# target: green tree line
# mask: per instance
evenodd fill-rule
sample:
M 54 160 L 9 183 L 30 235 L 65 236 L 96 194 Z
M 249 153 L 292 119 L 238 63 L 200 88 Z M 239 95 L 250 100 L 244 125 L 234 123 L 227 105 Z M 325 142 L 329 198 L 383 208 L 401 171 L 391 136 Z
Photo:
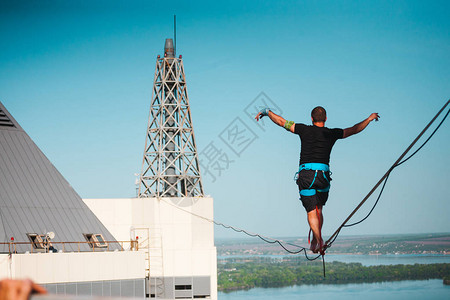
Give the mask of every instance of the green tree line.
M 411 280 L 442 279 L 447 276 L 450 276 L 450 264 L 446 263 L 434 264 L 392 265 L 364 266 L 359 263 L 348 263 L 334 262 L 326 264 L 326 277 L 323 276 L 322 261 L 317 261 L 311 262 L 299 259 L 285 259 L 276 261 L 268 258 L 259 258 L 251 260 L 247 259 L 244 261 L 229 261 L 223 264 L 218 264 L 218 289 L 221 291 L 228 291 L 244 289 L 248 289 L 256 287 L 281 287 L 305 284 L 336 284 L 359 283 L 367 283 L 388 281 Z

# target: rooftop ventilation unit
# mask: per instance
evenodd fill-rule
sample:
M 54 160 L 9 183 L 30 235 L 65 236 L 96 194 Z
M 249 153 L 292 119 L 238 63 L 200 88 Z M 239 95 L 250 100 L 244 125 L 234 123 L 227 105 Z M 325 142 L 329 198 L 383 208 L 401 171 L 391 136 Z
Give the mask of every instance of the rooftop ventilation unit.
M 11 127 L 15 127 L 13 122 L 10 119 L 6 113 L 0 108 L 0 126 Z

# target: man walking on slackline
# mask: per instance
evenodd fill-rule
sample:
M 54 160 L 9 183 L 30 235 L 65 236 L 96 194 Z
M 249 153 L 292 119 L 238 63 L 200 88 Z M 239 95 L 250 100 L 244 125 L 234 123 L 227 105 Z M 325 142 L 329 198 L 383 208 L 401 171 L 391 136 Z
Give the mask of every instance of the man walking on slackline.
M 255 118 L 258 122 L 262 117 L 267 116 L 276 124 L 295 134 L 300 136 L 301 143 L 300 164 L 297 182 L 299 188 L 301 201 L 307 212 L 307 217 L 309 225 L 313 233 L 313 237 L 310 248 L 314 253 L 319 253 L 324 254 L 323 243 L 321 235 L 321 230 L 323 223 L 322 207 L 327 202 L 331 179 L 329 166 L 330 154 L 333 146 L 338 139 L 343 139 L 360 132 L 365 129 L 370 122 L 374 120 L 378 121 L 379 117 L 378 113 L 372 113 L 368 118 L 353 126 L 345 129 L 336 128 L 332 130 L 324 126 L 327 119 L 326 112 L 323 107 L 319 106 L 312 110 L 311 117 L 313 126 L 286 120 L 280 116 L 274 113 L 267 108 L 262 109 Z

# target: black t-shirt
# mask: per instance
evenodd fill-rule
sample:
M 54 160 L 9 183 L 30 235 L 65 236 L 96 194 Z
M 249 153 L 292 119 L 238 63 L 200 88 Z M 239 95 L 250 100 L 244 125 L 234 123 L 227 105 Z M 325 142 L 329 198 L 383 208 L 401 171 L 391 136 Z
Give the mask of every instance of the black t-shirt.
M 296 123 L 294 133 L 300 136 L 301 143 L 300 164 L 309 163 L 318 163 L 329 164 L 331 150 L 336 141 L 343 138 L 343 129 L 338 128 L 332 129 L 325 127 L 320 127 L 313 125 L 307 125 L 299 123 Z

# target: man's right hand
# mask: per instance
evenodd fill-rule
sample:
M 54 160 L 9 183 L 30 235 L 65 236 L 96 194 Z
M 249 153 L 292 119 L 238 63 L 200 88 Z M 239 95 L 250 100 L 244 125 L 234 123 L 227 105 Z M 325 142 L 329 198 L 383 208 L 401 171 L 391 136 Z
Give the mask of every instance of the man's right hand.
M 267 108 L 262 109 L 260 112 L 259 111 L 255 118 L 257 122 L 258 121 L 263 117 L 266 116 L 268 116 L 269 109 Z

